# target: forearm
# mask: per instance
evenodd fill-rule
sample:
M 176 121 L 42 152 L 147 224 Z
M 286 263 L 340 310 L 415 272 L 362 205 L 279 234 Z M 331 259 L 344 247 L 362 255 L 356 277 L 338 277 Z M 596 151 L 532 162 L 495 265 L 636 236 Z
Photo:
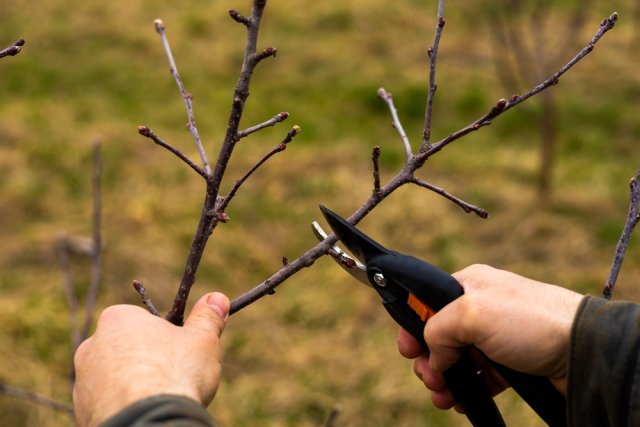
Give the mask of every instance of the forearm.
M 585 297 L 580 304 L 572 330 L 568 382 L 568 409 L 569 425 L 574 426 L 600 425 L 619 426 L 640 426 L 640 367 L 638 363 L 640 358 L 640 305 L 629 302 L 610 302 L 601 298 Z

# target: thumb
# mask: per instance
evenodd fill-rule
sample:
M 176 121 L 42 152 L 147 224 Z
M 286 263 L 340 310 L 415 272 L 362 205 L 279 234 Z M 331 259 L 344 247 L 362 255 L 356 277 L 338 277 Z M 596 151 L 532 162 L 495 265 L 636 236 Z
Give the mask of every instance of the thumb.
M 463 349 L 467 344 L 462 336 L 461 327 L 458 322 L 460 318 L 455 315 L 451 315 L 456 307 L 454 303 L 449 306 L 445 307 L 427 322 L 424 333 L 425 340 L 430 350 L 429 363 L 429 367 L 436 371 L 442 372 L 454 364 L 459 358 Z
M 223 330 L 227 320 L 230 306 L 229 300 L 227 296 L 219 292 L 207 293 L 196 302 L 185 322 L 183 327 L 190 328 L 197 328 L 220 336 Z

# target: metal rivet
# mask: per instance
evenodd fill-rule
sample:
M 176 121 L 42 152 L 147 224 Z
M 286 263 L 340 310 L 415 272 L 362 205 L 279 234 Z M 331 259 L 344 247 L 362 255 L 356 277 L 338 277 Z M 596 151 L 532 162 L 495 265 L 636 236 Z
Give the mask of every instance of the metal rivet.
M 375 273 L 373 277 L 374 282 L 379 286 L 382 287 L 386 286 L 386 280 L 383 274 L 381 273 Z

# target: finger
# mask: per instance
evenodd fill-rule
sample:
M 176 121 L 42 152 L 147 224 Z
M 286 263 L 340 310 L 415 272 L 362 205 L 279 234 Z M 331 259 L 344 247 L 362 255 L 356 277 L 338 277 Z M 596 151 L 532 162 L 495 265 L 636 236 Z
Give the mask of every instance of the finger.
M 441 391 L 432 391 L 431 398 L 432 402 L 437 408 L 445 410 L 452 408 L 456 402 L 452 394 L 449 389 L 445 389 Z
M 184 328 L 196 328 L 213 333 L 220 337 L 226 323 L 228 316 L 230 304 L 228 297 L 221 293 L 215 292 L 204 295 L 196 302 L 184 324 Z
M 419 356 L 423 353 L 422 347 L 414 337 L 408 332 L 404 328 L 400 328 L 397 335 L 397 340 L 399 352 L 406 358 L 413 359 Z
M 442 391 L 446 389 L 446 381 L 443 374 L 440 372 L 435 371 L 429 368 L 429 362 L 428 357 L 422 356 L 415 359 L 414 364 L 414 372 L 423 382 L 427 388 L 433 391 Z
M 470 296 L 464 295 L 446 306 L 430 319 L 425 328 L 425 339 L 431 352 L 429 360 L 431 369 L 442 372 L 451 366 L 458 360 L 463 349 L 471 343 L 466 338 L 468 319 L 468 315 L 467 311 L 464 307 L 464 303 Z

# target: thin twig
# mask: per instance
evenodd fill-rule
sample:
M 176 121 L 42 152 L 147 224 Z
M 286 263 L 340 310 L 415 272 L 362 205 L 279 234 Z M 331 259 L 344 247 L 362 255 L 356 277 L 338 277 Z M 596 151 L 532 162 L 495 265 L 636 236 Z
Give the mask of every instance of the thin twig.
M 582 49 L 562 67 L 547 79 L 524 94 L 510 99 L 503 111 L 507 111 L 520 103 L 546 89 L 551 86 L 558 84 L 560 77 L 566 73 L 570 69 L 583 58 L 587 55 L 592 52 L 597 42 L 601 39 L 604 34 L 615 26 L 619 15 L 615 12 L 601 21 L 600 27 L 589 43 Z
M 379 146 L 374 146 L 372 153 L 373 173 L 374 185 L 374 189 L 373 191 L 374 195 L 378 195 L 380 192 L 380 181 L 379 160 L 381 151 Z
M 170 64 L 170 71 L 174 78 L 182 96 L 186 109 L 188 120 L 188 128 L 192 135 L 197 149 L 202 160 L 204 169 L 208 175 L 212 172 L 196 125 L 193 108 L 192 95 L 186 91 L 186 89 L 180 77 L 170 46 L 168 39 L 166 35 L 165 26 L 162 20 L 156 19 L 154 23 L 156 30 L 160 36 L 167 56 Z
M 14 56 L 18 54 L 22 49 L 22 47 L 25 43 L 24 39 L 21 38 L 9 46 L 1 50 L 0 51 L 0 58 L 2 58 L 8 56 Z
M 437 23 L 432 47 L 428 50 L 429 62 L 429 86 L 425 111 L 425 118 L 423 130 L 423 139 L 421 151 L 424 151 L 430 143 L 431 135 L 432 118 L 433 106 L 433 102 L 437 88 L 436 77 L 436 71 L 437 59 L 441 36 L 445 25 L 444 12 L 444 0 L 440 0 L 439 3 L 437 15 Z
M 80 340 L 86 339 L 89 335 L 90 330 L 94 317 L 95 305 L 97 298 L 98 292 L 102 279 L 102 247 L 101 214 L 102 207 L 101 194 L 102 164 L 101 147 L 100 141 L 96 140 L 93 145 L 93 171 L 92 178 L 93 192 L 92 227 L 92 241 L 91 270 L 90 281 L 86 297 L 84 326 L 81 331 Z
M 138 132 L 142 135 L 150 139 L 157 144 L 168 150 L 179 158 L 201 176 L 206 179 L 208 176 L 206 171 L 192 161 L 184 154 L 178 149 L 167 143 L 157 136 L 151 129 L 146 126 L 138 126 Z
M 140 295 L 142 299 L 143 303 L 147 308 L 150 313 L 156 316 L 160 316 L 160 314 L 153 303 L 141 282 L 135 279 L 132 284 L 134 288 Z
M 78 300 L 75 291 L 69 256 L 69 247 L 67 237 L 63 232 L 57 238 L 56 245 L 59 263 L 63 276 L 63 282 L 69 310 L 69 318 L 71 345 L 71 354 L 74 354 L 81 342 L 81 337 L 78 322 Z M 75 368 L 73 363 L 70 363 L 69 370 L 69 379 L 70 391 L 72 391 L 75 380 Z
M 478 216 L 482 218 L 488 218 L 489 214 L 486 210 L 477 206 L 468 203 L 440 188 L 420 179 L 414 177 L 411 182 L 419 186 L 430 190 L 436 193 L 453 202 L 459 206 L 467 213 L 474 213 Z
M 23 399 L 36 404 L 73 416 L 73 408 L 70 406 L 39 394 L 15 387 L 9 386 L 4 384 L 0 384 L 0 394 L 7 395 Z
M 388 92 L 383 88 L 379 88 L 377 92 L 378 97 L 384 101 L 387 105 L 389 109 L 392 116 L 393 122 L 393 126 L 398 132 L 401 138 L 404 145 L 407 159 L 411 159 L 413 155 L 411 145 L 409 140 L 398 116 L 397 111 L 394 104 L 392 94 Z
M 487 113 L 482 117 L 464 128 L 451 134 L 424 150 L 422 149 L 418 156 L 423 160 L 439 151 L 447 145 L 459 139 L 463 136 L 490 124 L 493 119 L 510 109 L 550 87 L 558 84 L 559 78 L 593 50 L 596 44 L 606 32 L 613 28 L 619 16 L 614 12 L 607 18 L 602 21 L 598 30 L 589 43 L 576 55 L 557 71 L 548 78 L 524 94 L 512 97 L 507 101 L 501 100 Z
M 63 233 L 58 236 L 56 243 L 56 246 L 60 267 L 63 274 L 63 282 L 69 310 L 69 320 L 71 331 L 71 337 L 72 351 L 74 354 L 80 342 L 80 335 L 77 318 L 78 306 L 78 301 L 75 293 L 73 277 L 70 264 L 69 255 L 69 250 L 67 242 L 67 236 Z
M 623 231 L 616 246 L 615 253 L 609 276 L 603 290 L 602 295 L 606 299 L 610 300 L 614 291 L 616 283 L 625 255 L 631 235 L 635 227 L 640 220 L 639 206 L 640 202 L 640 170 L 638 170 L 635 175 L 630 181 L 630 200 L 627 218 Z
M 261 130 L 267 127 L 272 126 L 283 121 L 287 119 L 289 115 L 287 112 L 281 112 L 272 118 L 264 122 L 246 129 L 242 131 L 238 132 L 238 139 L 243 138 L 253 133 Z

